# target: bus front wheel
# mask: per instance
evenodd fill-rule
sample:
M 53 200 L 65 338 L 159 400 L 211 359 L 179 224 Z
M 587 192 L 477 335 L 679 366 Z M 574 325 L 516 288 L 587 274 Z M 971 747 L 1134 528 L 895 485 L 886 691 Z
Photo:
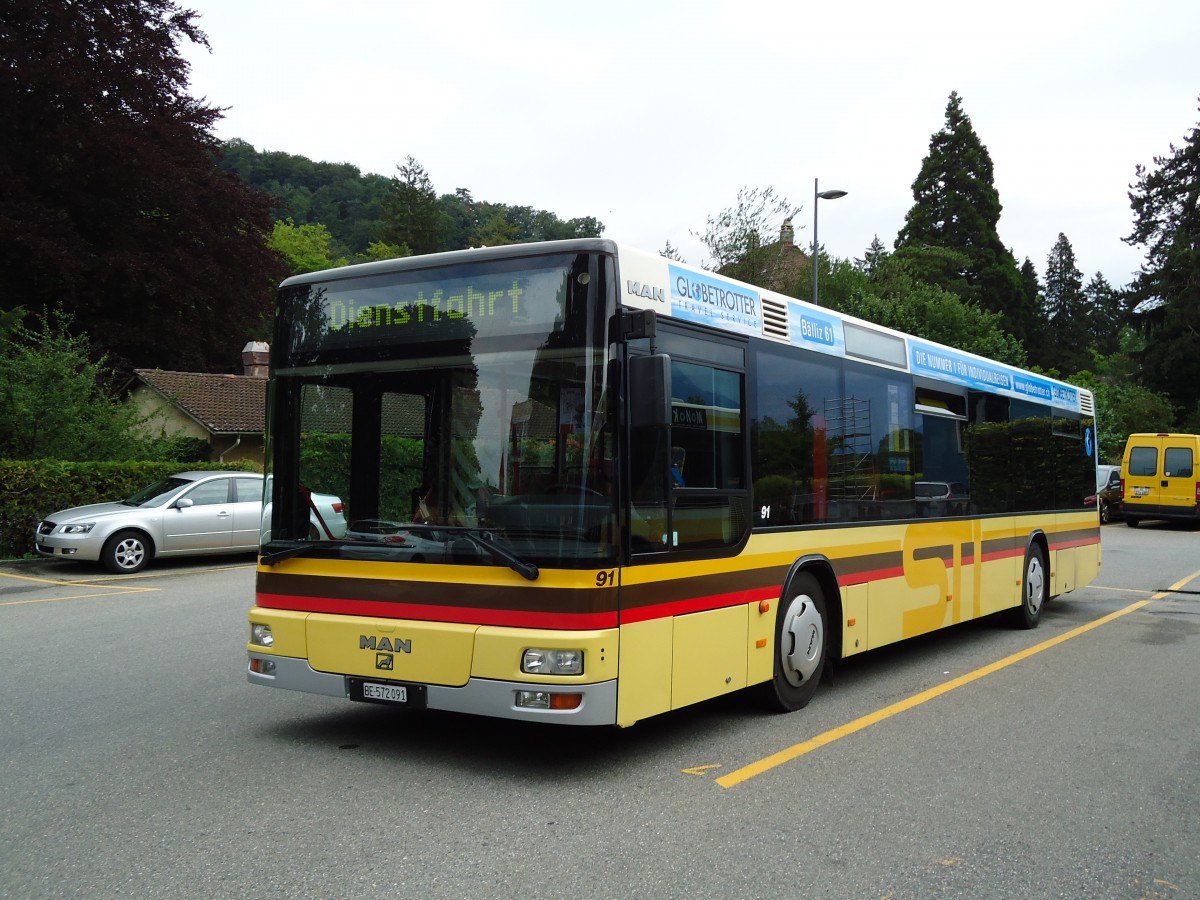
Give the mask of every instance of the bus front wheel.
M 826 662 L 827 646 L 827 624 L 825 599 L 817 579 L 809 573 L 800 573 L 792 583 L 788 599 L 780 605 L 776 622 L 774 674 L 772 680 L 762 685 L 762 698 L 770 708 L 786 712 L 797 710 L 805 706 L 815 694 Z

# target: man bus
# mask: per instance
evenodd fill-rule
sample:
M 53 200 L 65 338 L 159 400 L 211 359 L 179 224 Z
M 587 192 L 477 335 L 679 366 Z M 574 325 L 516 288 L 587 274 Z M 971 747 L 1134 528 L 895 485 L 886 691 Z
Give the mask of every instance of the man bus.
M 1089 583 L 1100 567 L 1099 520 L 1085 501 L 1095 488 L 1094 404 L 1090 392 L 599 238 L 471 250 L 365 264 L 293 277 L 281 285 L 271 368 L 267 449 L 270 519 L 265 524 L 248 643 L 250 682 L 411 709 L 441 709 L 531 721 L 620 725 L 738 690 L 751 689 L 777 710 L 797 710 L 810 700 L 826 668 L 857 653 L 1001 611 L 1023 627 L 1036 627 L 1049 598 Z M 314 490 L 342 496 L 350 525 L 343 539 L 311 534 L 309 496 Z

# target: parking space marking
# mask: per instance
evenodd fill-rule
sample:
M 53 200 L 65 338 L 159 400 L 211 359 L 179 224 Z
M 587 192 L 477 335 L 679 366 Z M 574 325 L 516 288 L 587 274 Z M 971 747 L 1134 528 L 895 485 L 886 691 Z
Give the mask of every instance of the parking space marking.
M 7 606 L 115 596 L 134 593 L 155 592 L 161 588 L 122 585 L 109 588 L 94 580 L 68 581 L 24 576 L 0 572 L 0 579 L 9 579 L 67 588 L 96 588 L 104 592 L 98 593 L 13 600 L 0 600 L 0 606 Z
M 1200 577 L 1200 572 L 1195 572 L 1168 588 L 1093 621 L 973 671 L 823 733 L 745 766 L 714 780 L 723 788 L 731 788 L 819 748 L 827 745 L 989 675 L 1144 607 L 1156 600 L 1162 599 Z

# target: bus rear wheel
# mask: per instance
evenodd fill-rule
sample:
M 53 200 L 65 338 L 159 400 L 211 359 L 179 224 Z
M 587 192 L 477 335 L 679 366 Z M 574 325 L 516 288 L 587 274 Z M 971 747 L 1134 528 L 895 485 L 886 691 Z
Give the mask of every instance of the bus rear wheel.
M 1044 607 L 1049 598 L 1049 580 L 1045 552 L 1039 544 L 1034 543 L 1028 548 L 1025 559 L 1022 586 L 1022 601 L 1020 606 L 1013 611 L 1013 623 L 1018 627 L 1028 629 L 1036 628 L 1040 622 Z
M 816 691 L 826 663 L 827 647 L 827 626 L 825 598 L 817 579 L 809 573 L 801 573 L 791 584 L 788 599 L 780 604 L 776 621 L 774 673 L 771 680 L 761 686 L 761 698 L 769 708 L 785 712 L 797 710 L 807 705 Z

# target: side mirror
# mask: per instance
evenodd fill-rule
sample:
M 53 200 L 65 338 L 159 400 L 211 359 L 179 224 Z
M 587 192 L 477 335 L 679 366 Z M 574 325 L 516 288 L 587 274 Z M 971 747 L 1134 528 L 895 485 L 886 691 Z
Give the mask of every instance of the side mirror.
M 173 505 L 178 509 L 185 509 L 193 507 L 193 500 L 186 498 L 181 498 Z
M 629 377 L 630 423 L 632 427 L 669 427 L 671 420 L 671 378 L 670 357 L 666 354 L 655 354 L 648 356 L 634 356 L 629 359 Z

